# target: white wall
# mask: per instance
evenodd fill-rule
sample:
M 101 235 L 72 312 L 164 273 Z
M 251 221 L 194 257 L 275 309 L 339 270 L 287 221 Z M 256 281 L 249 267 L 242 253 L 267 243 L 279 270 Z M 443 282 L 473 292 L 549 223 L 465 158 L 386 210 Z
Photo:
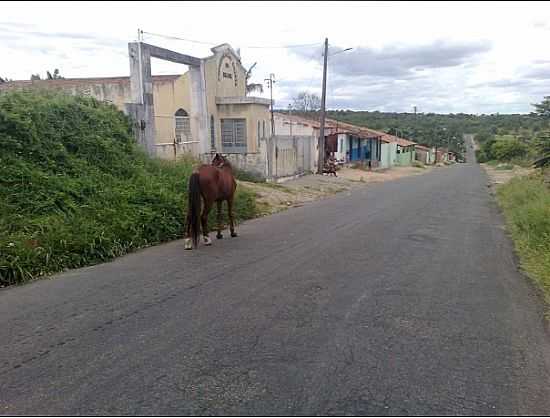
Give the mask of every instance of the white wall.
M 380 168 L 390 168 L 395 165 L 395 161 L 397 149 L 397 143 L 394 142 L 390 143 L 382 142 L 381 147 L 381 153 Z
M 310 124 L 298 122 L 289 118 L 285 117 L 285 115 L 279 114 L 274 114 L 275 130 L 275 135 L 296 136 L 311 136 L 315 135 L 315 130 Z
M 337 160 L 346 160 L 346 155 L 349 150 L 349 139 L 347 134 L 338 134 L 338 143 L 337 147 L 338 150 L 335 156 Z

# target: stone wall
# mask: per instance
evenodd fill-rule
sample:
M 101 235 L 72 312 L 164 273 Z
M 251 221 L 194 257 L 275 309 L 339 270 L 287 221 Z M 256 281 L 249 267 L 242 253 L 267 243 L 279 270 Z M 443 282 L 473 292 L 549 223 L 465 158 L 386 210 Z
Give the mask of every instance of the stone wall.
M 315 138 L 311 136 L 275 136 L 275 137 L 263 139 L 259 141 L 258 152 L 248 153 L 223 154 L 232 164 L 236 168 L 265 178 L 269 181 L 280 181 L 292 177 L 303 175 L 316 169 L 316 159 Z M 201 155 L 201 161 L 208 164 L 214 156 L 209 153 Z

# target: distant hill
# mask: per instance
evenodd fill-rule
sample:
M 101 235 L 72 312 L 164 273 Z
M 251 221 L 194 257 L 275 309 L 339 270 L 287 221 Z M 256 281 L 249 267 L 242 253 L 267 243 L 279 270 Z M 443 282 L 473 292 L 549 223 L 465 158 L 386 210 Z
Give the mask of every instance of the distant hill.
M 493 134 L 521 136 L 531 135 L 543 129 L 545 123 L 539 118 L 531 114 L 502 114 L 484 115 L 460 114 L 410 113 L 382 112 L 372 111 L 328 110 L 327 117 L 377 130 L 383 131 L 406 138 L 425 145 L 449 146 L 453 150 L 461 152 L 463 147 L 462 138 L 463 133 L 471 133 L 476 134 L 484 132 Z M 300 113 L 294 112 L 292 113 L 319 119 L 319 112 Z M 282 114 L 288 111 L 281 110 Z

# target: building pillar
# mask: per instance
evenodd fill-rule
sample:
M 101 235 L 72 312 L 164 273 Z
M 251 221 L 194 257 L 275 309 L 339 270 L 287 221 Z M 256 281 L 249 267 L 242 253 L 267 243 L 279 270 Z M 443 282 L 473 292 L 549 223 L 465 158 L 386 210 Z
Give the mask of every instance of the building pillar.
M 156 156 L 155 137 L 155 123 L 153 93 L 153 85 L 151 71 L 151 56 L 148 48 L 144 48 L 142 43 L 139 42 L 129 43 L 130 77 L 131 103 L 128 107 L 137 122 L 137 140 L 146 150 L 150 156 Z
M 210 149 L 208 122 L 208 114 L 206 90 L 205 69 L 203 60 L 201 60 L 200 65 L 189 66 L 189 70 L 191 91 L 191 100 L 192 104 L 190 117 L 196 129 L 197 140 L 199 141 L 198 151 L 200 155 L 203 155 L 209 153 Z

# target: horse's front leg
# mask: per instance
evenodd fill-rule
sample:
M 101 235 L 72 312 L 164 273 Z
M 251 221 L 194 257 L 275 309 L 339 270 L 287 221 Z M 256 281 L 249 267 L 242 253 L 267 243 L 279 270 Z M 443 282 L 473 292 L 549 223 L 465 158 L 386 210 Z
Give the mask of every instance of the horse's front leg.
M 208 235 L 209 235 L 208 228 L 208 217 L 212 204 L 211 202 L 207 202 L 205 198 L 205 203 L 203 211 L 201 218 L 202 227 L 203 235 L 203 241 L 206 246 L 212 245 L 212 242 Z
M 222 239 L 223 237 L 222 232 L 221 232 L 223 227 L 222 222 L 222 206 L 223 202 L 224 201 L 221 200 L 217 201 L 217 218 L 218 228 L 216 238 L 218 239 Z

